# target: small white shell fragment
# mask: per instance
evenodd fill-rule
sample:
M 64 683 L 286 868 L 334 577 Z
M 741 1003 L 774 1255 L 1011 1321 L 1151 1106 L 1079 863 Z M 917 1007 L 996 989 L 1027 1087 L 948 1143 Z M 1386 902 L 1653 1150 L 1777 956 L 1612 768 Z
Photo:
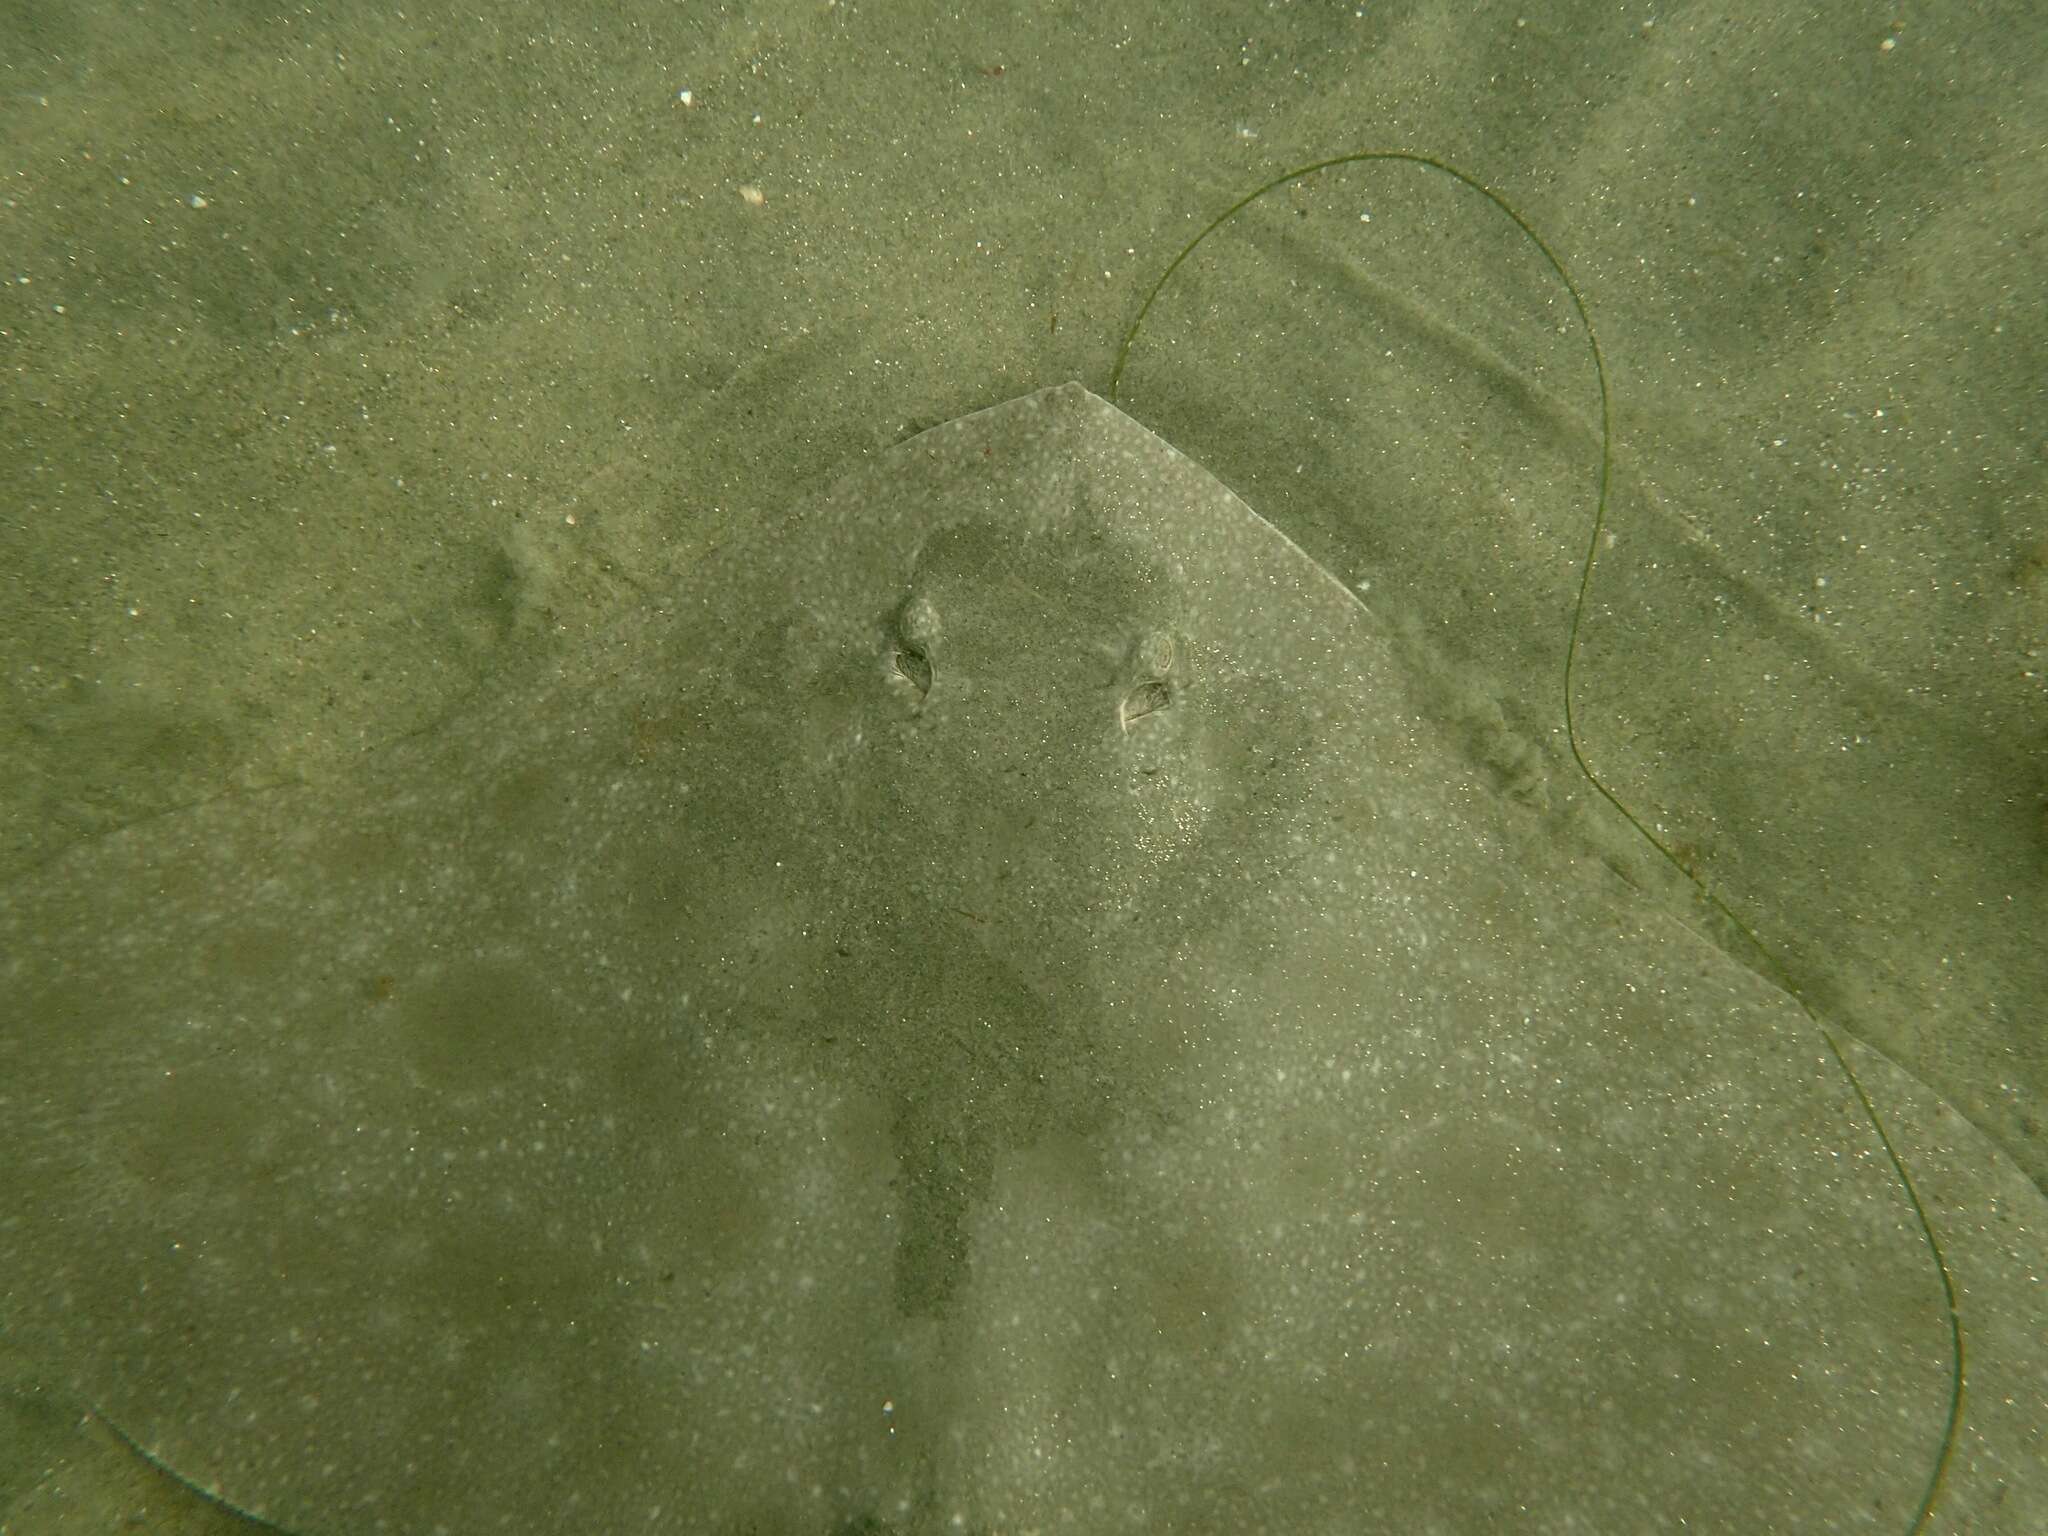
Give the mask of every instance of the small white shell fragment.
M 760 207 L 764 205 L 766 200 L 764 192 L 759 188 L 750 184 L 739 187 L 739 193 L 742 199 L 751 207 Z

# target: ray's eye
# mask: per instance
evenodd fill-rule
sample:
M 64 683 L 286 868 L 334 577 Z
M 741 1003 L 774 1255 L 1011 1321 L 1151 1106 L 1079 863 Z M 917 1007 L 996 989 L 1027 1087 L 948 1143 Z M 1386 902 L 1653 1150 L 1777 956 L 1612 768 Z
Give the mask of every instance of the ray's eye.
M 929 598 L 921 594 L 913 594 L 900 606 L 895 623 L 896 635 L 893 662 L 895 673 L 917 688 L 920 698 L 929 694 L 934 678 L 933 656 L 941 630 L 939 615 Z
M 1172 636 L 1165 631 L 1153 630 L 1143 635 L 1134 646 L 1133 653 L 1134 672 L 1139 677 L 1162 680 L 1173 670 L 1176 658 L 1176 647 Z
M 1145 633 L 1133 646 L 1129 675 L 1132 681 L 1123 694 L 1118 709 L 1120 728 L 1128 732 L 1135 721 L 1164 709 L 1172 702 L 1173 692 L 1169 678 L 1176 660 L 1176 647 L 1171 634 L 1156 630 Z

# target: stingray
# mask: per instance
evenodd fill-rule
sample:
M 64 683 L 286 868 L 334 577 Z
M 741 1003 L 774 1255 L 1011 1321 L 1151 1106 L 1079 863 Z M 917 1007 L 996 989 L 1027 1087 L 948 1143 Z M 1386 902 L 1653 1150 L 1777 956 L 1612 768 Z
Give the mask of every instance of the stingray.
M 373 754 L 347 782 L 225 797 L 76 847 L 8 892 L 0 919 L 0 1215 L 6 1332 L 154 1462 L 225 1503 L 294 1532 L 1322 1530 L 1918 1528 L 1937 1492 L 1961 1397 L 1955 1302 L 1919 1202 L 1861 1087 L 1786 989 L 1532 817 L 1426 708 L 1398 641 L 1359 599 L 1217 481 L 1110 403 L 1071 383 L 945 423 L 869 458 L 812 505 L 736 536 L 551 674 Z

